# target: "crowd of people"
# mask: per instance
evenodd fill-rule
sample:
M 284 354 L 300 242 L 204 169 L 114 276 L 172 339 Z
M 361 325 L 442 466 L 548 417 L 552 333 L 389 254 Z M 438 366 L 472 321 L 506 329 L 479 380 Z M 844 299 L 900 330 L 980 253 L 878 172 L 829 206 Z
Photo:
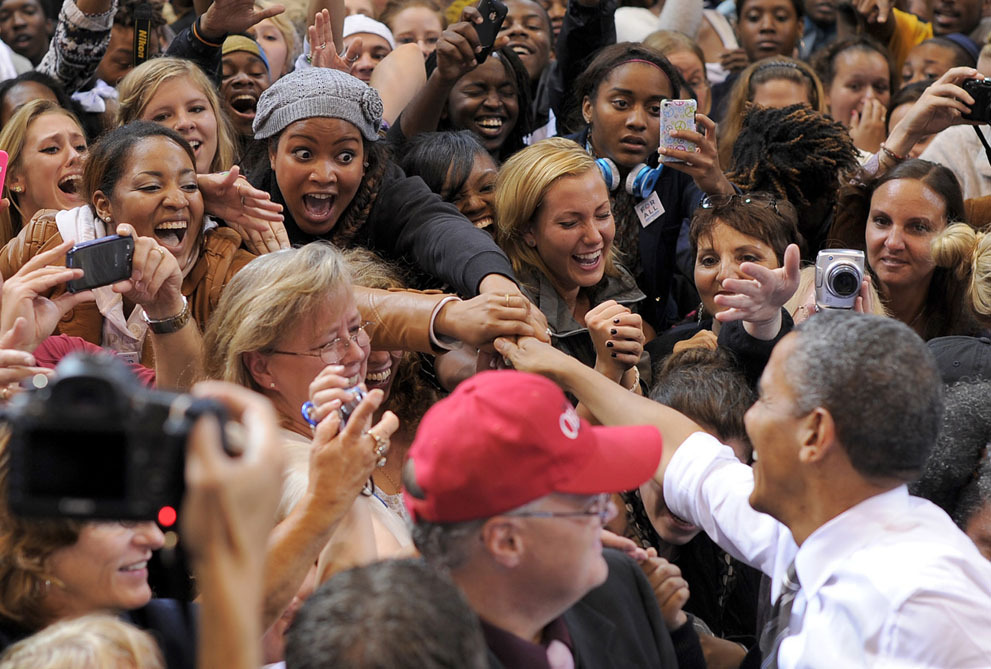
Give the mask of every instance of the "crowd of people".
M 0 596 L 0 668 L 508 667 L 991 667 L 991 244 L 991 16 L 977 0 L 726 0 L 510 0 L 501 3 L 427 0 L 63 0 L 0 0 L 0 277 Z M 87 391 L 54 392 L 83 360 L 118 371 L 136 397 L 149 388 L 174 393 L 169 418 L 140 434 L 176 435 L 176 406 L 222 406 L 225 412 L 188 413 L 181 505 L 115 518 L 68 498 L 40 515 L 25 504 L 25 476 L 56 499 L 73 466 L 19 417 L 48 401 L 50 415 L 83 416 L 82 432 L 60 427 L 59 446 L 93 450 L 92 461 L 109 470 L 140 438 L 123 427 L 86 424 Z M 80 267 L 67 258 L 112 236 L 127 247 L 126 263 Z M 119 484 L 87 474 L 87 494 L 99 497 Z M 42 474 L 23 464 L 31 452 L 46 453 Z

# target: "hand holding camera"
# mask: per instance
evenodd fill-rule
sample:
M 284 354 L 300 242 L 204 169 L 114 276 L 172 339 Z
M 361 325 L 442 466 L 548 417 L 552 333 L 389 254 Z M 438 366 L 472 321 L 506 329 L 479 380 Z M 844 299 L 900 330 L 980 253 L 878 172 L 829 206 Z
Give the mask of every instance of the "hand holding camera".
M 177 260 L 172 254 L 161 246 L 152 237 L 138 236 L 131 225 L 121 223 L 117 228 L 118 236 L 134 238 L 133 266 L 130 277 L 113 285 L 114 291 L 122 294 L 124 298 L 143 307 L 145 312 L 150 319 L 157 320 L 168 318 L 181 312 L 184 307 L 181 291 L 183 277 Z
M 74 243 L 69 240 L 49 250 L 34 256 L 20 268 L 16 274 L 3 283 L 0 317 L 0 328 L 4 332 L 4 346 L 28 352 L 34 351 L 41 342 L 53 332 L 63 316 L 80 303 L 94 299 L 89 290 L 74 293 L 68 292 L 52 297 L 56 288 L 70 280 L 83 278 L 83 270 L 58 266 Z

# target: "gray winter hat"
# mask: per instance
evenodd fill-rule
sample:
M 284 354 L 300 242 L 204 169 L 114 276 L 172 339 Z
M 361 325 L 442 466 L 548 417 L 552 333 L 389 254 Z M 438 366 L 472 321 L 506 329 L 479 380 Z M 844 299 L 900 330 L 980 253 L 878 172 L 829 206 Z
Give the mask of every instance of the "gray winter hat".
M 377 91 L 353 76 L 333 69 L 315 67 L 295 71 L 282 77 L 263 92 L 258 101 L 253 126 L 256 139 L 266 139 L 277 134 L 295 121 L 315 117 L 324 117 L 345 120 L 357 127 L 366 140 L 375 141 L 379 138 L 378 133 L 382 121 L 383 105 Z

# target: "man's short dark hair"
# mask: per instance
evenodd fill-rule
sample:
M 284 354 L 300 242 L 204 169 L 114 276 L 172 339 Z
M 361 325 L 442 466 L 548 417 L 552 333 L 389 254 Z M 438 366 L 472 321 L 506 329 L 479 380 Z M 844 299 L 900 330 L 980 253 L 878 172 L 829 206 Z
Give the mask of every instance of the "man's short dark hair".
M 794 392 L 797 412 L 804 415 L 819 406 L 828 410 L 835 424 L 837 436 L 855 469 L 864 476 L 890 478 L 910 481 L 918 478 L 939 432 L 943 409 L 943 385 L 934 358 L 921 338 L 907 326 L 896 319 L 827 309 L 798 327 L 794 350 L 785 363 L 788 382 Z
M 397 667 L 486 669 L 488 665 L 486 646 L 477 617 L 454 584 L 421 560 L 398 560 L 381 562 L 338 573 L 320 587 L 303 605 L 289 629 L 285 653 L 287 669 L 322 669 L 326 667 L 347 667 L 351 669 L 393 669 Z

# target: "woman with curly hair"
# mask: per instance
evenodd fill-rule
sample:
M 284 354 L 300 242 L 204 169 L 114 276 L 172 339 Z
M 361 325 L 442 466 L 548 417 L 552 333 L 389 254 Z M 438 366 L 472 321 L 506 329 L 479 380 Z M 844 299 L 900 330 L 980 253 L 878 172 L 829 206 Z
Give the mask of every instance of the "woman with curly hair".
M 252 184 L 270 193 L 273 200 L 284 206 L 286 232 L 292 244 L 303 244 L 323 238 L 343 249 L 362 244 L 390 259 L 415 258 L 422 271 L 453 286 L 461 294 L 474 295 L 480 292 L 495 292 L 506 295 L 506 303 L 524 304 L 508 261 L 489 236 L 473 226 L 454 206 L 443 202 L 418 179 L 407 178 L 388 156 L 378 139 L 383 107 L 377 91 L 355 78 L 333 69 L 311 68 L 284 76 L 259 97 L 254 127 L 256 140 L 267 140 L 269 164 L 252 175 Z

